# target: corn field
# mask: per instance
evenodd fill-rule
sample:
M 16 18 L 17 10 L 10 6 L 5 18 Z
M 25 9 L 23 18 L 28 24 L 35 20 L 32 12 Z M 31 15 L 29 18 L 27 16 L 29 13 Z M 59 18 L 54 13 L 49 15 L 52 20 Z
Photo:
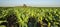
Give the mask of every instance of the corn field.
M 4 7 L 0 7 L 0 27 L 60 27 L 60 8 L 56 7 L 58 8 L 54 7 L 56 8 L 52 7 L 54 8 L 46 7 L 45 8 L 39 7 L 24 7 L 26 8 L 22 7 L 12 7 L 10 8 L 6 7 L 8 8 Z

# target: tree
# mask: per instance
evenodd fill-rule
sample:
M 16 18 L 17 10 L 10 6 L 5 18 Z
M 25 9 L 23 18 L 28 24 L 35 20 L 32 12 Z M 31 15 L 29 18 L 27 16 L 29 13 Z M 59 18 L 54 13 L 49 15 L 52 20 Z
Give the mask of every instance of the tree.
M 27 7 L 27 5 L 25 4 L 23 4 L 23 7 Z

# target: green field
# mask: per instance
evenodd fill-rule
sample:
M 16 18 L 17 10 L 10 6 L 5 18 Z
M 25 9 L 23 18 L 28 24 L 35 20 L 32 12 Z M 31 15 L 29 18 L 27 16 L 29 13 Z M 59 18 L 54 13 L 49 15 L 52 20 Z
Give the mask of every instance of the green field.
M 1 23 L 6 22 L 8 27 L 10 26 L 13 27 L 11 26 L 15 27 L 18 27 L 16 23 L 18 23 L 19 27 L 60 27 L 60 7 L 0 7 L 0 23 L 0 27 L 4 27 L 3 26 Z M 10 22 L 11 22 L 13 23 L 9 25 Z M 5 24 L 5 26 L 6 26 L 6 25 Z

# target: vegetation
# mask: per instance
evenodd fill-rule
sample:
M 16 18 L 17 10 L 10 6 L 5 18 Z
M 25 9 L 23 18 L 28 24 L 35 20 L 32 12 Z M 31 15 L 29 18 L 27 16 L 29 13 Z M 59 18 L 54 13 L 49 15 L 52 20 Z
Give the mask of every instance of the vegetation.
M 44 7 L 20 7 L 22 8 L 18 7 L 15 7 L 11 8 L 13 7 L 8 8 L 4 7 L 5 8 L 1 7 L 0 10 L 0 26 L 4 26 L 3 25 L 7 27 L 60 27 L 60 8 L 57 7 L 53 8 L 55 7 L 52 8 L 48 7 L 42 8 Z M 3 24 L 4 23 L 6 24 Z

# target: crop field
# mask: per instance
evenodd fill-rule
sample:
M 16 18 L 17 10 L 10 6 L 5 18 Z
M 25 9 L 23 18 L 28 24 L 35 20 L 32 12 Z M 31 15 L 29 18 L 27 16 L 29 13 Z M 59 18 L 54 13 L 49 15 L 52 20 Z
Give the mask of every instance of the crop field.
M 60 27 L 60 7 L 0 7 L 0 27 Z

